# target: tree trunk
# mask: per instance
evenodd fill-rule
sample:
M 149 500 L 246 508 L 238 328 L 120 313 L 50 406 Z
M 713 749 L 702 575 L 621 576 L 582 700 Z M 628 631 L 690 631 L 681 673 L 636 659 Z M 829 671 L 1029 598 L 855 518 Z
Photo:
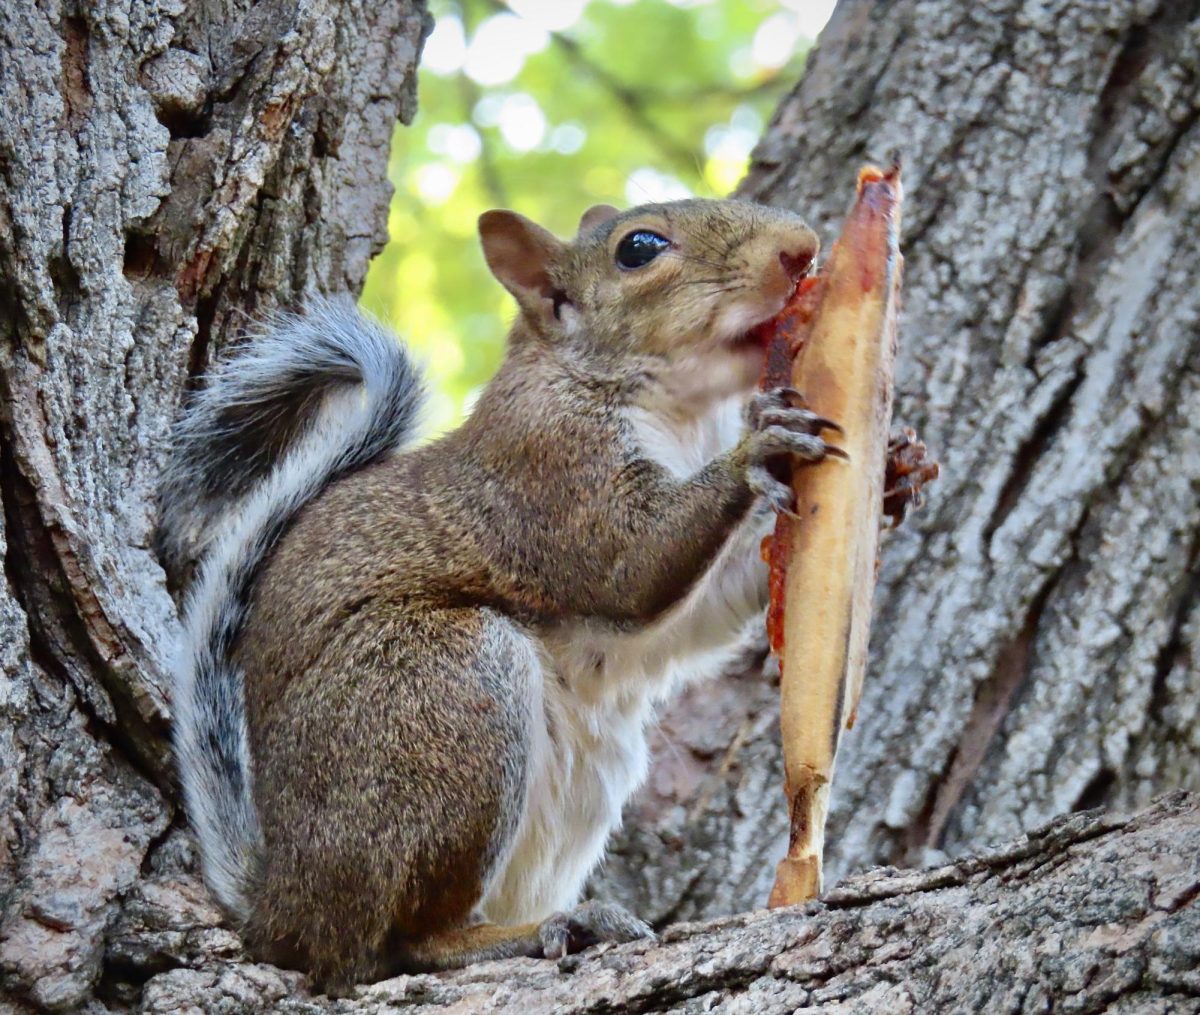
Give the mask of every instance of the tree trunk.
M 137 989 L 104 942 L 125 895 L 143 875 L 187 863 L 188 847 L 175 817 L 167 748 L 166 654 L 176 631 L 175 610 L 151 547 L 156 478 L 166 436 L 186 383 L 249 313 L 271 308 L 309 289 L 358 290 L 370 258 L 386 238 L 386 165 L 394 122 L 414 113 L 415 65 L 428 21 L 422 1 L 212 0 L 14 0 L 0 19 L 0 347 L 4 582 L 0 587 L 0 901 L 0 986 L 14 1001 L 67 1011 L 97 996 L 118 1005 Z
M 845 737 L 834 785 L 827 846 L 831 879 L 873 864 L 938 862 L 968 846 L 1007 839 L 1060 813 L 1101 804 L 1130 809 L 1175 786 L 1200 789 L 1200 285 L 1200 3 L 1175 0 L 966 4 L 953 0 L 841 0 L 795 91 L 784 101 L 755 153 L 743 195 L 798 210 L 827 238 L 837 233 L 859 164 L 902 151 L 906 192 L 905 285 L 897 376 L 896 420 L 917 427 L 944 466 L 925 507 L 885 540 L 870 663 L 856 727 Z M 786 840 L 775 688 L 752 671 L 692 689 L 665 716 L 650 785 L 630 809 L 626 832 L 592 890 L 632 902 L 655 922 L 715 915 L 763 905 Z
M 840 1003 L 850 1012 L 919 1009 L 978 982 L 1032 1011 L 1046 994 L 1082 1010 L 1131 1010 L 1141 997 L 1196 996 L 1196 804 L 1179 797 L 1129 824 L 1080 816 L 1018 848 L 928 874 L 879 874 L 844 885 L 824 905 L 673 931 L 668 942 L 554 964 L 518 962 L 396 982 L 339 1005 L 306 999 L 298 977 L 246 961 L 195 876 L 195 857 L 174 806 L 164 674 L 176 613 L 151 546 L 156 470 L 183 390 L 244 319 L 311 290 L 355 290 L 385 234 L 387 149 L 394 120 L 412 115 L 415 62 L 428 21 L 421 1 L 15 0 L 0 21 L 0 536 L 5 568 L 0 594 L 0 967 L 1 1011 L 169 1009 L 364 1008 L 406 998 L 473 1011 L 506 1004 L 595 1011 L 719 1005 L 766 1011 Z M 859 162 L 904 147 L 909 194 L 908 279 L 897 410 L 937 448 L 947 471 L 927 510 L 893 537 L 885 553 L 876 644 L 866 697 L 840 769 L 831 834 L 835 869 L 938 857 L 1088 803 L 1141 804 L 1153 791 L 1196 782 L 1200 397 L 1196 236 L 1198 4 L 991 4 L 989 12 L 944 0 L 844 0 L 799 89 L 785 102 L 759 150 L 746 193 L 799 209 L 830 236 Z M 658 922 L 759 906 L 785 837 L 772 684 L 754 670 L 690 690 L 662 727 L 660 764 L 596 890 L 624 897 Z M 945 945 L 961 972 L 940 978 L 934 948 Z M 995 944 L 973 955 L 968 929 Z

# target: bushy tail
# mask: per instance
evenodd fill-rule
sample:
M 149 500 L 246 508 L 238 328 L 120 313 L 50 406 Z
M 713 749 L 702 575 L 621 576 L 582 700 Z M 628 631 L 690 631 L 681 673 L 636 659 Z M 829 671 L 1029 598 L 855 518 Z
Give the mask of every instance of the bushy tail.
M 164 475 L 160 519 L 160 545 L 171 562 L 199 554 L 200 564 L 183 609 L 183 632 L 175 669 L 175 747 L 187 812 L 200 844 L 205 879 L 221 904 L 238 920 L 248 916 L 247 884 L 260 860 L 262 835 L 253 798 L 243 676 L 229 656 L 245 621 L 252 584 L 259 567 L 298 510 L 334 480 L 379 459 L 408 442 L 415 430 L 423 398 L 420 376 L 395 338 L 349 306 L 322 300 L 311 303 L 304 315 L 275 317 L 241 352 L 218 367 L 175 432 L 172 459 Z

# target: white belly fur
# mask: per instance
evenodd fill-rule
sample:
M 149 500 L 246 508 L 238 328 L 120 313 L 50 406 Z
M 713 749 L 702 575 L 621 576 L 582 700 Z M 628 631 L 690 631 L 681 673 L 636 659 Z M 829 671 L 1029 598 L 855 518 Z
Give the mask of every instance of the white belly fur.
M 511 850 L 501 860 L 479 908 L 484 919 L 500 923 L 532 922 L 575 904 L 589 873 L 600 859 L 610 833 L 619 825 L 623 805 L 645 777 L 648 761 L 646 730 L 656 706 L 680 681 L 720 672 L 736 652 L 749 620 L 759 616 L 766 603 L 766 569 L 759 556 L 759 544 L 774 522 L 771 513 L 756 509 L 727 542 L 720 555 L 687 597 L 651 626 L 630 634 L 582 621 L 529 633 L 541 667 L 541 701 L 535 705 L 526 805 Z M 687 477 L 736 441 L 742 425 L 740 401 L 730 400 L 704 419 L 679 424 L 641 411 L 629 420 L 643 451 L 678 477 Z

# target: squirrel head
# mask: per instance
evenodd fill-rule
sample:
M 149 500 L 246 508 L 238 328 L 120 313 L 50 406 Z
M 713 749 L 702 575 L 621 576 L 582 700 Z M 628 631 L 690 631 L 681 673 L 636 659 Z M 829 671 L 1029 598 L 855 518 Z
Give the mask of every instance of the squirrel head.
M 485 257 L 494 275 L 516 298 L 521 313 L 509 341 L 515 344 L 530 340 L 562 345 L 598 362 L 624 363 L 633 357 L 643 369 L 688 383 L 688 378 L 716 396 L 748 388 L 756 381 L 764 357 L 761 347 L 747 338 L 751 328 L 779 312 L 816 259 L 819 244 L 815 233 L 793 213 L 743 201 L 695 199 L 636 207 L 623 213 L 606 204 L 590 208 L 582 217 L 576 239 L 566 243 L 514 211 L 493 210 L 480 217 L 479 228 Z

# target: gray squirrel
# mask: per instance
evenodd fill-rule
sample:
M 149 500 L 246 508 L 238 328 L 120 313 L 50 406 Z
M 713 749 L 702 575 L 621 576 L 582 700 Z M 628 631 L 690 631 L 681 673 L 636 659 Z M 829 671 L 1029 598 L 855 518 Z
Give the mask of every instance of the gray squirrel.
M 185 801 L 209 887 L 258 958 L 308 971 L 322 989 L 512 955 L 557 957 L 597 941 L 651 937 L 649 926 L 615 905 L 577 900 L 648 763 L 646 729 L 656 707 L 682 679 L 720 670 L 768 599 L 759 545 L 792 494 L 767 468 L 781 453 L 818 463 L 830 452 L 820 433 L 834 424 L 813 415 L 790 388 L 755 393 L 764 351 L 747 333 L 781 309 L 817 256 L 816 235 L 794 214 L 744 202 L 692 200 L 629 209 L 591 208 L 568 243 L 512 211 L 485 212 L 479 230 L 488 266 L 519 303 L 504 362 L 461 428 L 415 447 L 423 384 L 400 343 L 349 306 L 317 299 L 300 315 L 277 317 L 214 371 L 181 420 L 162 488 L 160 540 L 168 564 L 199 560 L 185 600 L 174 691 L 176 752 Z

